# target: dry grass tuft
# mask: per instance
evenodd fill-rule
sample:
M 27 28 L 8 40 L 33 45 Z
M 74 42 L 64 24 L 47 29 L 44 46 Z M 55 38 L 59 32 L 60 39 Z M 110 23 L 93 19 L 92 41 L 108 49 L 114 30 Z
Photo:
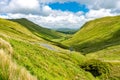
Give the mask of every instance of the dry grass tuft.
M 0 80 L 37 80 L 37 78 L 33 76 L 24 68 L 19 66 L 15 63 L 12 61 L 12 57 L 10 55 L 12 54 L 13 50 L 10 44 L 4 40 L 0 38 Z
M 2 49 L 7 53 L 12 54 L 13 52 L 13 50 L 10 44 L 4 40 L 0 38 L 0 49 Z
M 37 80 L 37 78 L 31 75 L 26 69 L 19 66 L 13 62 L 12 61 L 11 57 L 2 50 L 4 49 L 1 49 L 0 52 L 0 60 L 1 58 L 0 63 L 0 78 L 3 80 Z

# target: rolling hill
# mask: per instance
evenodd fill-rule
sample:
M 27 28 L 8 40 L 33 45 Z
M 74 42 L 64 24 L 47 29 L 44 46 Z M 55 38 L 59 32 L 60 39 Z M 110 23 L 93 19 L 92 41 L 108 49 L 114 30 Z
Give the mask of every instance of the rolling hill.
M 120 78 L 120 68 L 119 47 L 120 49 L 119 40 L 119 21 L 120 17 L 119 16 L 115 17 L 107 17 L 88 22 L 75 34 L 74 34 L 72 38 L 64 41 L 62 43 L 76 50 L 76 51 L 72 51 L 65 49 L 58 47 L 60 46 L 55 46 L 61 44 L 60 40 L 65 38 L 64 34 L 44 28 L 41 27 L 31 22 L 26 19 L 20 19 L 10 20 L 0 19 L 0 59 L 1 57 L 0 64 L 0 80 L 12 80 L 13 78 L 17 80 L 19 79 L 22 80 L 75 80 L 119 80 Z M 54 43 L 54 39 L 56 39 L 59 41 Z M 106 25 L 110 27 L 105 27 Z M 85 55 L 81 54 L 86 54 L 86 57 Z
M 96 59 L 100 60 L 104 62 L 111 63 L 112 66 L 110 74 L 112 77 L 108 80 L 114 80 L 112 79 L 119 80 L 120 78 L 120 16 L 116 16 L 112 17 L 106 17 L 90 21 L 83 25 L 79 31 L 75 34 L 74 34 L 72 38 L 69 39 L 62 42 L 62 43 L 67 45 L 67 46 L 71 47 L 76 51 L 80 52 L 85 55 L 86 55 L 87 58 Z
M 18 23 L 24 26 L 25 27 L 35 35 L 39 37 L 43 38 L 47 40 L 50 40 L 51 41 L 55 39 L 59 39 L 63 38 L 64 40 L 65 35 L 61 33 L 57 32 L 54 30 L 49 29 L 45 28 L 42 27 L 24 18 L 20 18 L 22 19 L 12 19 L 10 20 Z
M 29 80 L 70 80 L 74 79 L 78 80 L 82 79 L 89 80 L 94 80 L 95 78 L 91 73 L 87 72 L 81 68 L 80 67 L 80 63 L 81 65 L 83 61 L 84 63 L 85 58 L 84 56 L 76 52 L 71 52 L 68 50 L 62 49 L 56 46 L 51 44 L 47 41 L 37 36 L 33 33 L 29 29 L 22 25 L 18 23 L 11 21 L 3 19 L 0 19 L 0 59 L 1 57 L 0 64 L 0 80 L 12 80 L 13 78 L 17 80 L 19 79 L 22 80 L 27 80 L 29 75 Z M 48 46 L 43 46 L 46 45 Z M 50 48 L 52 47 L 53 49 Z M 12 48 L 12 52 L 11 50 Z M 9 70 L 10 68 L 10 72 Z
M 114 46 L 120 45 L 120 36 L 119 38 L 120 34 L 120 16 L 115 16 L 117 17 L 107 17 L 99 19 L 98 19 L 88 22 L 84 25 L 83 26 L 76 34 L 74 34 L 72 38 L 68 40 L 62 42 L 65 44 L 72 47 L 76 50 L 80 52 L 82 52 L 86 54 L 88 53 L 97 52 L 97 51 L 102 50 L 109 47 Z

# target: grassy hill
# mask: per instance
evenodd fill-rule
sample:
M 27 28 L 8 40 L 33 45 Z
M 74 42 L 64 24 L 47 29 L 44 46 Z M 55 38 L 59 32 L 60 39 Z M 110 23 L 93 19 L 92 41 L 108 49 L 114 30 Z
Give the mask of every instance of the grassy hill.
M 110 63 L 112 67 L 111 68 L 110 72 L 111 78 L 108 80 L 119 80 L 120 78 L 120 16 L 117 16 L 113 17 L 106 17 L 94 20 L 88 22 L 84 25 L 82 27 L 77 33 L 73 35 L 73 37 L 69 39 L 62 42 L 62 43 L 67 45 L 67 46 L 71 47 L 75 50 L 82 53 L 82 54 L 86 55 L 87 58 L 96 59 L 100 60 L 107 63 Z
M 57 32 L 56 31 L 45 28 L 42 27 L 24 18 L 20 18 L 22 19 L 12 19 L 10 20 L 18 23 L 24 26 L 25 27 L 35 35 L 39 37 L 43 38 L 47 40 L 52 40 L 50 41 L 57 39 L 64 39 L 65 35 L 61 33 Z
M 120 34 L 120 16 L 115 16 L 117 17 L 107 17 L 99 19 L 94 20 L 86 23 L 76 34 L 74 34 L 72 38 L 63 42 L 65 44 L 69 46 L 74 47 L 75 50 L 85 53 L 85 54 L 94 52 L 105 49 L 105 48 L 118 45 L 120 44 L 120 36 L 119 38 Z
M 71 52 L 68 50 L 62 49 L 56 46 L 51 44 L 40 37 L 36 36 L 31 30 L 22 25 L 18 23 L 3 19 L 0 19 L 0 50 L 4 50 L 2 51 L 0 51 L 0 59 L 1 57 L 0 64 L 0 80 L 11 80 L 11 78 L 14 79 L 19 80 L 17 79 L 24 80 L 64 80 L 79 80 L 83 79 L 88 80 L 95 80 L 95 77 L 89 72 L 87 72 L 80 67 L 80 63 L 81 64 L 84 62 L 85 58 L 84 56 L 76 52 Z M 44 43 L 44 45 L 46 44 L 54 48 L 52 51 L 50 47 L 43 46 Z M 2 43 L 5 42 L 7 43 Z M 9 47 L 10 44 L 10 49 Z M 8 70 L 11 69 L 10 71 Z M 11 50 L 12 48 L 12 52 Z M 29 79 L 28 78 L 29 75 Z M 9 54 L 10 53 L 12 54 Z
M 20 79 L 18 80 L 37 80 L 37 78 L 29 73 L 24 67 L 19 66 L 14 62 L 12 61 L 12 57 L 11 56 L 13 52 L 13 50 L 10 44 L 4 40 L 0 38 L 0 60 L 1 58 L 0 65 L 0 80 L 14 80 L 12 79 L 16 80 Z
M 0 59 L 1 57 L 0 64 L 0 80 L 12 80 L 13 78 L 17 80 L 20 79 L 20 80 L 118 80 L 120 79 L 119 66 L 120 68 L 119 55 L 119 44 L 115 45 L 114 41 L 119 40 L 118 36 L 114 37 L 111 42 L 106 45 L 110 44 L 109 45 L 109 47 L 105 47 L 106 43 L 106 41 L 103 45 L 104 49 L 99 48 L 101 49 L 95 51 L 89 52 L 89 48 L 88 50 L 89 54 L 85 56 L 81 54 L 84 54 L 88 52 L 86 52 L 80 51 L 82 52 L 71 51 L 56 46 L 56 42 L 55 45 L 48 41 L 50 40 L 59 39 L 57 40 L 61 39 L 60 37 L 56 37 L 51 35 L 49 35 L 51 30 L 48 29 L 49 34 L 43 31 L 39 30 L 41 29 L 45 29 L 40 27 L 40 29 L 39 28 L 39 26 L 25 19 L 18 19 L 18 21 L 10 20 L 0 19 Z M 92 33 L 86 34 L 85 34 L 89 39 L 94 32 L 98 32 L 96 30 L 92 30 L 92 26 L 91 29 L 86 31 L 89 27 L 90 23 L 95 25 L 94 21 L 92 21 L 87 23 L 88 24 L 89 23 L 88 27 L 84 27 L 69 40 L 62 42 L 68 46 L 71 46 L 78 51 L 82 43 L 83 45 L 85 41 L 92 41 L 96 40 L 96 44 L 91 47 L 90 46 L 92 45 L 89 45 L 90 50 L 94 49 L 96 47 L 100 47 L 95 45 L 98 45 L 99 45 L 97 41 L 105 41 L 114 36 L 110 36 L 108 29 L 106 29 L 105 34 L 107 30 L 108 35 L 106 33 L 103 37 L 103 33 L 99 33 L 101 37 L 101 39 L 97 39 L 98 35 L 87 40 L 86 40 L 87 38 L 83 36 L 82 35 L 83 35 L 84 31 L 88 32 L 89 31 Z M 111 19 L 114 20 L 119 19 L 119 17 L 111 17 L 108 20 L 109 16 L 108 18 L 102 18 L 107 20 L 104 20 L 106 21 Z M 58 35 L 60 34 L 64 39 L 64 35 L 60 33 L 54 31 L 53 35 L 59 36 Z M 118 31 L 119 27 L 119 26 L 111 30 Z M 98 20 L 94 20 L 97 22 L 103 21 L 104 22 L 103 20 L 99 19 Z M 79 38 L 81 36 L 83 37 L 83 42 L 81 42 L 81 38 Z M 112 54 L 108 56 L 109 51 Z M 79 39 L 75 39 L 76 36 Z M 31 77 L 28 79 L 28 75 L 29 76 Z M 93 25 L 94 29 L 98 29 L 94 27 Z M 117 22 L 113 23 L 115 24 L 116 23 L 117 25 Z M 101 30 L 104 28 L 103 26 Z M 117 52 L 113 51 L 116 50 Z M 45 36 L 48 35 L 48 37 Z M 113 24 L 112 22 L 111 25 Z

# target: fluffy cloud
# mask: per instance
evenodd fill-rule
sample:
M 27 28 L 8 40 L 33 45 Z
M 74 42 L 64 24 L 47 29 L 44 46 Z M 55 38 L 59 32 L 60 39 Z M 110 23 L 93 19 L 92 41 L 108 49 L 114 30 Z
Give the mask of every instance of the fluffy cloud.
M 39 0 L 41 4 L 42 3 L 45 4 L 58 2 L 62 3 L 71 1 L 75 1 L 73 0 Z
M 43 7 L 46 8 L 44 13 L 50 13 L 46 15 L 48 16 L 39 15 L 35 15 L 31 14 L 28 15 L 24 14 L 7 14 L 7 17 L 6 18 L 26 18 L 36 23 L 41 25 L 42 26 L 49 28 L 65 28 L 63 27 L 70 28 L 78 28 L 84 24 L 86 22 L 90 20 L 92 20 L 96 18 L 107 16 L 113 16 L 117 14 L 113 14 L 109 13 L 112 11 L 108 9 L 109 10 L 104 9 L 96 10 L 91 10 L 85 15 L 83 15 L 83 12 L 74 13 L 70 12 L 65 12 L 54 10 L 53 10 L 47 6 Z M 3 17 L 5 18 L 5 16 Z
M 45 4 L 59 2 L 61 3 L 75 1 L 76 2 L 80 2 L 78 3 L 87 5 L 87 7 L 91 9 L 96 9 L 94 10 L 103 8 L 106 9 L 115 9 L 117 4 L 120 2 L 120 0 L 113 0 L 115 1 L 111 0 L 40 0 L 40 3 L 44 3 Z
M 13 19 L 20 18 L 26 18 L 42 26 L 49 28 L 65 28 L 63 27 L 70 28 L 78 28 L 79 27 L 86 22 L 87 18 L 86 20 L 85 18 L 82 14 L 82 12 L 75 13 L 75 14 L 71 12 L 65 12 L 54 10 L 49 9 L 47 5 L 45 8 L 46 8 L 46 13 L 49 13 L 50 10 L 51 13 L 46 16 L 40 15 L 26 14 L 18 14 L 8 13 L 6 17 L 5 15 L 0 17 L 12 19 L 15 18 Z M 59 14 L 56 14 L 57 13 Z
M 61 11 L 57 12 L 60 14 L 56 15 L 56 10 L 54 14 L 54 12 L 48 16 L 39 16 L 39 18 L 37 17 L 37 21 L 36 18 L 33 18 L 35 19 L 31 21 L 33 21 L 36 20 L 35 22 L 37 22 L 37 23 L 42 25 L 43 26 L 47 26 L 45 27 L 52 28 L 50 27 L 54 28 L 58 28 L 56 27 L 61 28 L 65 27 L 68 28 L 77 28 L 81 26 L 85 21 L 85 20 L 84 16 L 80 15 L 82 16 L 78 16 L 72 13 L 68 12 L 59 12 Z
M 93 19 L 107 16 L 112 16 L 117 15 L 110 12 L 112 11 L 109 9 L 101 9 L 99 10 L 91 10 L 87 13 L 85 14 L 87 15 L 85 15 L 87 19 L 88 19 L 92 18 L 90 19 L 94 18 Z
M 1 9 L 0 12 L 3 13 L 7 13 L 5 12 L 10 13 L 27 13 L 25 14 L 30 13 L 36 14 L 34 13 L 40 13 L 40 8 L 39 1 L 37 0 L 10 0 L 12 1 L 4 0 L 6 1 L 2 0 L 0 3 L 3 5 L 0 5 Z
M 71 28 L 78 28 L 84 24 L 86 22 L 90 20 L 91 20 L 102 17 L 107 16 L 111 16 L 118 15 L 120 11 L 120 0 L 114 0 L 116 1 L 110 0 L 0 0 L 0 13 L 3 13 L 0 16 L 0 17 L 5 18 L 26 18 L 42 26 L 49 28 L 64 28 L 62 27 Z M 85 4 L 89 9 L 89 12 L 85 13 L 80 11 L 76 13 L 71 12 L 67 11 L 53 10 L 46 4 L 50 3 L 59 2 L 61 3 L 68 2 L 71 1 L 75 1 L 81 4 Z
M 120 8 L 119 9 L 120 5 L 119 7 L 120 3 L 120 0 L 113 0 L 115 1 L 111 0 L 0 0 L 0 8 L 1 6 L 0 12 L 18 12 L 16 13 L 20 12 L 25 13 L 30 13 L 31 11 L 31 13 L 35 12 L 33 13 L 37 12 L 36 13 L 40 12 L 40 10 L 41 6 L 46 4 L 51 3 L 59 2 L 61 3 L 73 1 L 78 2 L 81 4 L 85 4 L 89 9 L 98 10 L 102 8 L 103 9 L 109 9 L 114 10 L 112 11 L 119 10 Z

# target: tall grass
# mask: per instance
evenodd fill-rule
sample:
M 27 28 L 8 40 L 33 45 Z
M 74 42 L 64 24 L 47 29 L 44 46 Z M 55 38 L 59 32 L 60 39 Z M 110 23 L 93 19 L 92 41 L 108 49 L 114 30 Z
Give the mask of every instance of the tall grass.
M 12 59 L 10 55 L 12 52 L 12 48 L 10 44 L 2 39 L 0 39 L 0 80 L 37 80 L 37 78 L 33 76 L 24 68 L 19 66 L 14 62 L 13 63 Z
M 13 50 L 10 44 L 4 40 L 0 38 L 0 49 L 2 49 L 6 52 L 10 54 L 12 54 Z

